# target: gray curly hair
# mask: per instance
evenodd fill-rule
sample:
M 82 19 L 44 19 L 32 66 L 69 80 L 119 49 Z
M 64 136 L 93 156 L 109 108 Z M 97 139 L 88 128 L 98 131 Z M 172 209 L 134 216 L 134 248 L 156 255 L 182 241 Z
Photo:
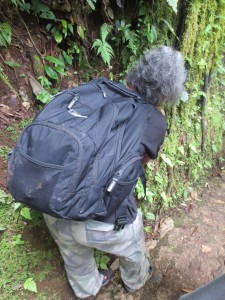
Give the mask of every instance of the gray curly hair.
M 180 99 L 181 95 L 184 90 L 184 82 L 185 82 L 187 73 L 184 65 L 184 61 L 182 55 L 177 51 L 169 47 L 165 46 L 159 46 L 161 47 L 148 51 L 146 51 L 139 61 L 133 67 L 128 73 L 125 79 L 128 86 L 132 87 L 136 91 L 142 96 L 143 96 L 145 101 L 152 104 L 156 106 L 163 103 L 172 104 L 176 103 L 176 101 Z

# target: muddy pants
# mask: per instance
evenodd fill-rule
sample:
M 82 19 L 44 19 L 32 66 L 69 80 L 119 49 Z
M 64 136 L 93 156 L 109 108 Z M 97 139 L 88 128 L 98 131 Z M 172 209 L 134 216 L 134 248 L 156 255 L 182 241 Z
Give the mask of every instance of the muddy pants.
M 43 214 L 47 225 L 59 248 L 64 261 L 66 272 L 70 283 L 75 293 L 79 298 L 83 298 L 96 295 L 100 289 L 103 281 L 103 276 L 99 273 L 93 256 L 94 252 L 94 248 L 119 256 L 120 269 L 123 282 L 131 291 L 137 290 L 144 285 L 148 277 L 148 273 L 149 263 L 146 256 L 143 227 L 141 212 L 138 211 L 137 217 L 133 224 L 126 225 L 124 229 L 117 232 L 113 231 L 114 225 L 101 222 L 94 220 L 89 220 L 81 222 L 70 220 L 59 219 Z

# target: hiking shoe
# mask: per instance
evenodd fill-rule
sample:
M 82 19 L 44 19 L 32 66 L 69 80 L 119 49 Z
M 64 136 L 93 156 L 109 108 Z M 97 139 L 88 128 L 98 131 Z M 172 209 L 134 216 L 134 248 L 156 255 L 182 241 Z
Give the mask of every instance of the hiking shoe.
M 152 266 L 150 264 L 148 271 L 149 275 L 147 280 L 145 281 L 148 281 L 152 276 L 154 271 Z
M 153 273 L 153 268 L 150 264 L 148 271 L 149 275 L 148 273 L 148 277 L 145 283 L 152 277 Z M 132 290 L 124 284 L 124 286 L 125 290 L 129 293 L 133 293 L 137 291 L 138 290 Z
M 102 284 L 102 286 L 105 286 L 109 284 L 111 280 L 114 276 L 114 274 L 112 270 L 110 269 L 106 270 L 99 270 L 99 273 L 103 275 L 104 277 Z

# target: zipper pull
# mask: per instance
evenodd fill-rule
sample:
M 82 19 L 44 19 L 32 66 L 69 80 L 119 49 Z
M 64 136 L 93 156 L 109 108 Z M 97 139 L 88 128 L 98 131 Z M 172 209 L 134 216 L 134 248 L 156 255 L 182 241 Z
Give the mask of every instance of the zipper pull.
M 69 111 L 79 99 L 80 98 L 79 94 L 75 94 L 75 95 L 68 105 L 67 107 Z
M 122 170 L 120 170 L 116 172 L 112 180 L 107 189 L 108 192 L 112 192 L 112 191 L 115 187 L 117 182 L 120 178 L 122 174 Z
M 96 84 L 99 89 L 103 95 L 104 100 L 106 98 L 108 98 L 104 90 L 100 85 L 101 84 Z
M 114 188 L 116 184 L 116 181 L 114 177 L 111 183 L 110 183 L 107 189 L 108 192 L 112 192 L 112 191 Z

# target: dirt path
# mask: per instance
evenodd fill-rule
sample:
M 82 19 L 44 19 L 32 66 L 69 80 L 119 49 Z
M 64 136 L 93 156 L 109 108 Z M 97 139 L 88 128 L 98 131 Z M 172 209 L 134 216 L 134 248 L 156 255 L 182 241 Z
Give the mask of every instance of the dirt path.
M 132 295 L 124 293 L 117 276 L 112 282 L 107 291 L 102 291 L 96 300 L 118 300 L 122 299 L 131 300 L 176 300 L 183 294 L 200 286 L 225 272 L 225 174 L 214 178 L 207 183 L 205 188 L 200 195 L 195 195 L 197 199 L 191 201 L 183 210 L 181 209 L 173 215 L 166 218 L 165 222 L 167 228 L 172 228 L 157 242 L 147 242 L 148 249 L 155 266 L 155 274 L 148 284 L 141 290 Z

